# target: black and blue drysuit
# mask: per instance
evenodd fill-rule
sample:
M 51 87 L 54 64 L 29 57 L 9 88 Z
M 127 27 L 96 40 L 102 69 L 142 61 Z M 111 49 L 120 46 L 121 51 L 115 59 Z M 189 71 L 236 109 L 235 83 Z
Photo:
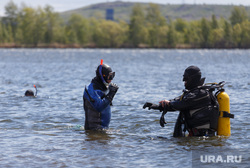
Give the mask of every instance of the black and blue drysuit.
M 106 129 L 110 126 L 109 125 L 111 118 L 111 107 L 112 100 L 117 90 L 114 92 L 111 87 L 111 89 L 106 87 L 98 77 L 95 77 L 91 82 L 89 86 L 85 89 L 83 97 L 85 114 L 85 130 L 95 130 Z

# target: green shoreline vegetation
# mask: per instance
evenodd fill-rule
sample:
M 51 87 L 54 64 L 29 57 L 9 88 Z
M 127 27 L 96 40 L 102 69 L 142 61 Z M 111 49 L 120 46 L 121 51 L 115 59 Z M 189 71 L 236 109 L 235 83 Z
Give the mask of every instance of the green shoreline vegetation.
M 32 8 L 24 5 L 20 8 L 11 1 L 5 7 L 6 16 L 1 18 L 0 27 L 0 48 L 191 48 L 206 48 L 231 49 L 233 48 L 250 49 L 250 19 L 244 7 L 240 6 L 235 6 L 231 12 L 230 18 L 226 19 L 222 17 L 218 18 L 213 14 L 210 19 L 204 18 L 197 20 L 186 21 L 180 18 L 173 20 L 165 18 L 161 13 L 158 5 L 152 3 L 145 9 L 139 4 L 134 5 L 130 17 L 129 23 L 121 20 L 116 22 L 97 18 L 85 18 L 81 15 L 77 14 L 72 14 L 68 20 L 64 20 L 51 6 Z

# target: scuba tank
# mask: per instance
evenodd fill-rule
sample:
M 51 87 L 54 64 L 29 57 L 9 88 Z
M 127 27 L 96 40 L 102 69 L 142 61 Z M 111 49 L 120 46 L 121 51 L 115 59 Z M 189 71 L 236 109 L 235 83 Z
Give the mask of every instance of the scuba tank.
M 218 122 L 217 135 L 230 136 L 231 134 L 230 118 L 234 118 L 234 115 L 230 113 L 230 99 L 228 95 L 222 87 L 216 94 L 217 100 L 219 104 L 219 117 Z
M 224 81 L 217 84 L 218 83 L 213 83 L 209 86 L 208 85 L 210 84 L 205 84 L 205 86 L 207 86 L 211 88 L 214 90 L 216 89 L 218 90 L 215 94 L 215 96 L 219 105 L 219 114 L 217 130 L 217 135 L 224 136 L 230 136 L 231 134 L 230 118 L 234 118 L 234 114 L 231 114 L 230 111 L 230 100 L 228 95 L 223 87 L 225 84 L 225 82 Z

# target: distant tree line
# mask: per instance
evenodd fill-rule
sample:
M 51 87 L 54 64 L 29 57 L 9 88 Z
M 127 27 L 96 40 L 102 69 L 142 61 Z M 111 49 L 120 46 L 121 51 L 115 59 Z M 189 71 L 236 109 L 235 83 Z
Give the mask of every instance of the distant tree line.
M 169 48 L 250 48 L 250 20 L 244 7 L 234 7 L 229 20 L 222 18 L 217 19 L 213 14 L 210 19 L 202 18 L 201 20 L 187 21 L 180 19 L 173 20 L 165 18 L 160 12 L 159 6 L 155 4 L 150 4 L 146 10 L 139 5 L 135 5 L 130 16 L 130 24 L 123 21 L 117 22 L 94 18 L 87 19 L 80 15 L 76 14 L 72 14 L 68 21 L 64 21 L 58 13 L 54 12 L 52 6 L 47 6 L 43 8 L 40 7 L 36 9 L 30 7 L 24 6 L 20 8 L 11 1 L 5 7 L 5 12 L 6 16 L 1 19 L 0 26 L 0 46 L 3 47 L 94 47 L 107 48 L 130 47 Z

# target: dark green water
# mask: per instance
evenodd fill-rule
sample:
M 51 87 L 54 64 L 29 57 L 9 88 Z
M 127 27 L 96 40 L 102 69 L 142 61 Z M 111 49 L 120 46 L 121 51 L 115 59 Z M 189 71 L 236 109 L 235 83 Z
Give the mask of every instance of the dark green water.
M 0 167 L 143 167 L 248 167 L 250 163 L 249 141 L 250 121 L 250 91 L 250 50 L 141 50 L 55 49 L 0 49 L 0 56 L 0 156 Z M 206 138 L 200 137 L 176 138 L 172 137 L 174 126 L 178 113 L 167 113 L 165 118 L 168 123 L 164 128 L 160 128 L 159 121 L 161 113 L 142 109 L 143 104 L 147 101 L 156 103 L 164 99 L 170 99 L 180 95 L 183 88 L 182 76 L 185 68 L 190 65 L 199 66 L 207 82 L 214 82 L 227 81 L 225 88 L 230 97 L 231 113 L 235 114 L 235 119 L 231 119 L 231 131 L 232 135 L 228 138 L 220 137 Z M 82 106 L 82 95 L 85 85 L 88 85 L 95 74 L 95 70 L 102 58 L 117 73 L 114 81 L 120 88 L 114 100 L 112 110 L 112 119 L 110 125 L 110 129 L 105 132 L 87 132 L 80 126 L 84 124 L 84 112 Z M 216 163 L 204 164 L 200 162 L 200 155 L 222 155 L 223 158 L 229 155 L 242 156 L 241 163 Z M 24 97 L 24 93 L 27 89 L 31 89 L 34 83 L 38 88 L 38 96 L 34 98 Z

